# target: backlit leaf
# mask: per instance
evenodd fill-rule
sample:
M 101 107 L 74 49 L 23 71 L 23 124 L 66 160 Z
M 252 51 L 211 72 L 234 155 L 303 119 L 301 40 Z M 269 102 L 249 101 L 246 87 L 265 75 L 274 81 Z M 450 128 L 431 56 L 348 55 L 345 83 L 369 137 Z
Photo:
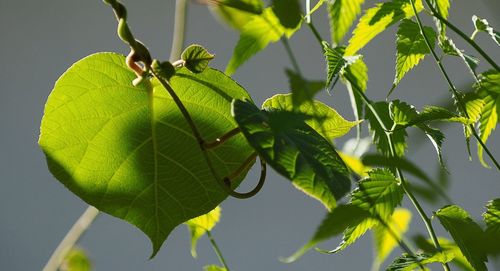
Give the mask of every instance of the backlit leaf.
M 215 56 L 207 51 L 205 48 L 199 45 L 194 44 L 189 46 L 182 52 L 181 57 L 184 62 L 184 66 L 189 70 L 194 73 L 201 73 L 207 68 L 209 63 Z
M 218 205 L 216 208 L 209 212 L 205 214 L 195 218 L 189 220 L 185 223 L 190 231 L 191 241 L 191 255 L 195 258 L 197 257 L 197 253 L 196 249 L 197 245 L 197 241 L 208 231 L 211 231 L 219 221 L 220 219 L 221 208 Z
M 210 211 L 226 198 L 227 194 L 210 172 L 197 141 L 192 135 L 190 128 L 170 96 L 156 79 L 134 86 L 130 83 L 136 76 L 125 64 L 125 56 L 112 53 L 97 53 L 77 62 L 58 80 L 46 103 L 39 143 L 47 158 L 49 168 L 53 175 L 70 190 L 89 204 L 104 212 L 127 221 L 142 230 L 153 242 L 153 257 L 170 233 L 179 224 Z M 247 92 L 229 77 L 214 69 L 206 69 L 203 73 L 195 74 L 184 68 L 178 70 L 170 80 L 171 85 L 185 105 L 204 138 L 211 141 L 237 126 L 230 113 L 232 98 L 249 98 Z M 210 151 L 208 155 L 218 175 L 226 176 L 237 170 L 253 151 L 243 136 L 238 135 L 218 148 Z
M 449 15 L 449 11 L 451 3 L 451 0 L 430 0 L 430 2 L 436 10 L 442 17 L 446 19 Z M 434 19 L 435 23 L 442 38 L 445 34 L 446 25 L 439 20 L 435 18 Z
M 261 14 L 263 11 L 263 2 L 259 0 L 214 0 L 216 1 L 218 5 L 223 5 L 229 7 L 234 8 L 238 10 L 256 14 Z
M 491 27 L 486 19 L 482 19 L 474 15 L 472 18 L 473 21 L 476 29 L 476 31 L 483 32 L 487 32 L 496 43 L 500 46 L 500 33 L 495 30 Z
M 85 250 L 82 249 L 77 247 L 73 247 L 67 254 L 64 258 L 63 262 L 58 270 L 63 271 L 89 271 L 93 270 L 91 261 L 90 260 Z
M 380 224 L 374 227 L 374 241 L 376 252 L 376 261 L 382 263 L 397 246 L 402 237 L 408 229 L 411 220 L 412 214 L 409 210 L 402 208 L 397 208 L 394 212 L 391 217 L 387 223 L 391 230 L 388 230 L 388 228 Z
M 227 271 L 227 269 L 226 268 L 215 265 L 208 265 L 203 268 L 204 271 Z
M 239 31 L 242 31 L 243 27 L 252 19 L 255 14 L 260 14 L 263 12 L 264 4 L 263 0 L 220 0 L 214 3 L 212 2 L 209 3 L 209 8 L 216 18 L 220 20 L 223 23 Z
M 298 0 L 272 0 L 272 9 L 274 13 L 279 20 L 282 26 L 286 28 L 295 29 L 300 23 L 302 19 L 302 12 L 300 4 Z
M 500 240 L 500 199 L 497 198 L 488 202 L 487 207 L 486 205 L 487 211 L 483 215 L 484 222 L 485 222 L 487 227 L 486 232 L 486 240 L 488 240 L 487 245 L 489 253 L 494 253 L 498 254 L 500 251 L 500 243 L 497 241 Z
M 420 265 L 424 266 L 428 264 L 435 263 L 448 263 L 454 259 L 454 254 L 448 251 L 438 252 L 434 254 L 418 254 L 414 256 L 405 253 L 394 261 L 391 265 L 387 267 L 386 271 L 410 271 L 418 269 Z
M 453 263 L 458 266 L 459 266 L 461 270 L 470 271 L 475 271 L 473 267 L 469 263 L 458 247 L 455 243 L 443 237 L 438 237 L 438 240 L 441 247 L 447 254 L 453 254 L 454 256 Z M 425 253 L 430 254 L 435 254 L 437 251 L 432 241 L 420 235 L 415 238 L 415 243 L 417 244 L 418 248 L 422 249 Z
M 302 76 L 289 69 L 286 69 L 286 74 L 288 78 L 290 86 L 292 93 L 292 99 L 294 107 L 297 107 L 308 101 L 312 101 L 317 92 L 318 92 L 324 88 L 325 82 L 323 81 L 312 81 L 304 79 Z
M 324 55 L 326 60 L 327 66 L 327 76 L 326 87 L 328 88 L 333 80 L 334 77 L 338 76 L 342 69 L 356 62 L 361 56 L 344 56 L 344 52 L 345 48 L 339 47 L 332 48 L 327 42 L 323 41 L 322 46 L 323 44 Z
M 336 44 L 340 44 L 343 38 L 348 32 L 357 17 L 361 12 L 361 7 L 365 0 L 334 0 L 327 2 L 328 8 L 328 12 L 330 23 L 330 27 L 332 39 L 332 42 Z
M 451 39 L 445 36 L 444 37 L 440 37 L 439 41 L 439 45 L 445 54 L 453 56 L 457 56 L 461 58 L 464 62 L 473 76 L 476 81 L 478 81 L 478 77 L 476 71 L 476 70 L 479 65 L 479 59 L 473 56 L 467 54 L 462 50 L 459 49 Z
M 306 123 L 324 137 L 330 140 L 343 136 L 349 132 L 352 128 L 359 123 L 345 120 L 336 110 L 321 102 L 316 100 L 315 100 L 310 103 L 305 103 L 294 110 L 301 112 L 314 117 L 306 121 Z M 263 104 L 263 108 L 284 110 L 289 111 L 293 111 L 294 109 L 292 101 L 292 96 L 289 94 L 278 94 L 266 100 Z
M 309 117 L 302 113 L 274 109 L 260 110 L 251 102 L 236 99 L 233 103 L 233 114 L 242 132 L 250 144 L 265 161 L 279 173 L 291 181 L 295 187 L 322 202 L 327 209 L 332 210 L 336 205 L 336 201 L 346 194 L 350 189 L 350 182 L 348 169 L 333 147 L 330 142 L 305 123 Z

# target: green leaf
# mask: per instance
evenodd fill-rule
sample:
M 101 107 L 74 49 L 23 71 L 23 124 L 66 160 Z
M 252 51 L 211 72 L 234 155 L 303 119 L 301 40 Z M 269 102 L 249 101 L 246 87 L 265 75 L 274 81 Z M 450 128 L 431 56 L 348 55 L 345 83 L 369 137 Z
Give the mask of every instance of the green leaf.
M 209 62 L 216 56 L 210 53 L 203 47 L 200 45 L 194 44 L 189 46 L 183 51 L 181 55 L 181 59 L 185 62 L 184 65 L 187 69 L 194 73 L 200 73 L 204 71 L 208 66 Z
M 293 106 L 296 107 L 300 106 L 307 101 L 311 101 L 318 92 L 323 89 L 324 85 L 325 85 L 324 81 L 310 81 L 305 79 L 300 75 L 289 69 L 286 69 L 285 71 L 288 78 L 292 93 Z
M 396 208 L 390 219 L 387 223 L 391 230 L 384 226 L 379 224 L 374 227 L 374 244 L 376 252 L 376 262 L 383 263 L 392 251 L 397 247 L 399 242 L 408 229 L 411 220 L 412 214 L 409 210 L 402 208 Z
M 404 19 L 400 24 L 398 29 L 396 42 L 397 46 L 396 71 L 396 74 L 393 85 L 393 89 L 397 86 L 406 73 L 416 66 L 430 51 L 425 41 L 424 37 L 421 33 L 418 24 L 409 19 Z M 436 34 L 431 27 L 424 27 L 424 32 L 434 49 Z
M 478 81 L 478 77 L 476 71 L 476 70 L 479 65 L 479 59 L 473 56 L 467 54 L 462 50 L 459 49 L 451 39 L 445 36 L 439 38 L 439 45 L 445 54 L 459 57 L 463 60 L 466 65 L 476 81 Z
M 305 193 L 322 202 L 327 209 L 332 210 L 336 205 L 336 201 L 346 194 L 350 189 L 350 182 L 348 169 L 328 140 L 323 137 L 303 121 L 309 117 L 299 112 L 292 112 L 274 109 L 261 111 L 252 102 L 236 100 L 233 103 L 233 114 L 242 132 L 250 144 L 265 161 L 279 173 L 291 181 L 294 186 Z
M 442 145 L 445 138 L 444 134 L 439 130 L 424 124 L 417 125 L 417 127 L 421 129 L 426 135 L 429 139 L 433 145 L 436 151 L 441 167 L 446 171 L 446 167 L 442 156 Z
M 365 92 L 367 88 L 368 78 L 368 68 L 361 56 L 357 61 L 350 65 L 345 68 L 341 74 L 342 82 L 346 85 L 349 95 L 352 109 L 355 117 L 355 121 L 359 121 L 363 115 L 363 104 L 362 100 L 360 96 L 353 88 L 357 88 L 362 91 Z M 357 136 L 360 138 L 361 130 L 359 125 L 357 131 Z M 348 77 L 351 80 L 347 80 Z
M 59 269 L 57 270 L 64 271 L 90 271 L 94 268 L 92 268 L 92 264 L 85 250 L 82 249 L 78 247 L 73 247 L 67 254 L 64 258 L 62 263 Z
M 53 175 L 70 190 L 89 204 L 104 212 L 127 221 L 142 230 L 152 240 L 154 257 L 171 231 L 179 224 L 210 211 L 226 198 L 227 194 L 210 172 L 199 146 L 184 118 L 167 92 L 156 80 L 146 81 L 134 87 L 131 82 L 136 76 L 125 64 L 125 56 L 113 53 L 97 53 L 77 62 L 58 80 L 46 103 L 39 143 L 47 158 L 49 168 Z M 229 77 L 214 69 L 206 69 L 203 73 L 193 74 L 183 67 L 171 78 L 170 83 L 190 113 L 204 138 L 210 141 L 238 126 L 230 114 L 232 98 L 249 98 L 248 93 Z M 237 136 L 219 148 L 210 151 L 208 155 L 218 176 L 226 176 L 237 170 L 253 152 L 243 136 Z
M 365 0 L 335 0 L 333 1 L 328 1 L 328 13 L 329 17 L 331 34 L 332 38 L 332 42 L 336 44 L 340 44 L 345 35 L 346 35 L 357 17 L 361 12 L 361 7 Z
M 437 106 L 425 106 L 422 112 L 421 112 L 407 125 L 415 125 L 424 124 L 429 122 L 436 121 L 458 122 L 464 124 L 469 124 L 471 121 L 466 118 L 458 115 L 445 108 Z
M 486 205 L 487 211 L 483 215 L 484 222 L 485 222 L 487 227 L 486 230 L 486 240 L 488 240 L 487 244 L 488 252 L 490 253 L 494 253 L 498 254 L 500 251 L 500 245 L 498 241 L 500 238 L 500 198 L 497 198 L 488 202 L 487 207 Z
M 329 140 L 341 137 L 348 133 L 351 129 L 360 122 L 353 122 L 345 120 L 336 110 L 321 102 L 316 100 L 315 100 L 310 103 L 305 103 L 294 110 L 315 117 L 306 121 L 307 126 L 308 125 L 325 138 Z M 262 107 L 266 109 L 275 109 L 289 111 L 293 111 L 294 107 L 292 101 L 292 95 L 288 94 L 278 94 L 268 99 L 263 103 Z
M 328 88 L 333 80 L 333 78 L 337 76 L 344 68 L 356 62 L 361 56 L 350 56 L 344 57 L 344 52 L 345 48 L 339 47 L 332 48 L 327 42 L 323 41 L 322 43 L 324 52 L 325 59 L 327 64 L 327 75 L 326 88 Z
M 433 6 L 442 17 L 446 19 L 449 15 L 449 9 L 451 4 L 451 0 L 430 0 L 431 5 L 433 5 Z M 444 37 L 446 33 L 445 31 L 447 26 L 438 19 L 434 18 L 435 23 L 438 30 L 442 38 L 443 37 Z
M 369 212 L 371 216 L 364 219 L 357 225 L 348 227 L 344 232 L 343 240 L 339 246 L 330 252 L 333 253 L 339 252 L 356 241 L 360 237 L 366 233 L 366 231 L 379 224 L 380 218 L 384 221 L 388 221 L 393 213 L 396 206 L 401 203 L 403 196 L 403 192 L 396 179 L 390 171 L 383 169 L 375 169 L 368 173 L 369 177 L 360 181 L 357 189 L 353 191 L 351 198 L 350 204 L 358 207 Z
M 376 4 L 376 6 L 365 11 L 364 15 L 360 19 L 355 29 L 344 54 L 348 56 L 354 55 L 361 49 L 365 47 L 371 40 L 390 26 L 405 18 L 410 18 L 414 16 L 413 10 L 409 0 L 394 0 L 380 4 Z M 418 13 L 423 9 L 422 0 L 416 0 L 415 2 Z
M 500 73 L 494 70 L 490 70 L 480 75 L 480 82 L 474 85 L 474 86 L 478 94 L 484 102 L 484 106 L 482 109 L 481 116 L 479 120 L 479 135 L 482 141 L 486 143 L 489 137 L 496 127 L 499 120 L 500 108 Z M 489 167 L 483 158 L 483 147 L 478 143 L 478 156 L 480 161 L 485 167 Z
M 195 218 L 189 220 L 185 223 L 189 230 L 191 238 L 191 254 L 195 259 L 197 256 L 197 251 L 196 249 L 198 240 L 208 231 L 211 231 L 219 221 L 221 213 L 221 209 L 218 205 L 216 208 L 209 212 L 205 214 Z
M 365 113 L 366 117 L 370 124 L 369 126 L 372 133 L 373 141 L 376 145 L 378 150 L 383 154 L 387 156 L 390 154 L 390 147 L 389 142 L 386 135 L 386 131 L 380 125 L 375 117 L 369 109 L 365 109 Z M 395 152 L 397 156 L 403 156 L 407 147 L 406 138 L 407 132 L 403 129 L 396 129 L 392 134 L 395 147 Z M 374 104 L 375 111 L 377 111 L 383 122 L 385 126 L 389 129 L 394 125 L 394 121 L 390 118 L 389 108 L 389 104 L 386 102 L 378 102 Z
M 353 227 L 359 224 L 363 220 L 370 216 L 369 212 L 360 208 L 361 207 L 349 204 L 347 205 L 338 205 L 332 212 L 328 213 L 309 242 L 302 247 L 289 257 L 281 260 L 284 262 L 289 263 L 294 262 L 311 249 L 321 242 L 327 240 L 340 234 L 349 227 Z
M 435 213 L 435 215 L 440 221 L 443 226 L 450 234 L 464 255 L 472 266 L 478 271 L 487 270 L 485 263 L 487 259 L 482 243 L 483 237 L 483 230 L 472 220 L 467 212 L 458 206 L 454 205 L 450 205 L 442 208 Z
M 414 256 L 405 253 L 394 261 L 391 265 L 387 267 L 386 271 L 411 271 L 417 269 L 421 265 L 425 265 L 433 263 L 447 263 L 453 260 L 455 256 L 453 253 L 446 251 L 444 252 L 437 252 L 434 254 L 418 254 Z
M 227 269 L 226 268 L 215 265 L 208 265 L 208 266 L 203 267 L 204 271 L 227 271 Z
M 394 123 L 399 125 L 406 126 L 410 124 L 414 119 L 418 117 L 418 113 L 415 108 L 415 107 L 399 100 L 395 100 L 391 102 L 390 102 L 389 106 L 390 112 L 390 116 Z
M 298 0 L 272 0 L 272 9 L 274 13 L 279 20 L 282 26 L 286 28 L 294 29 L 301 23 L 302 19 L 302 12 L 300 4 Z
M 268 44 L 279 41 L 283 35 L 290 36 L 295 32 L 295 29 L 287 29 L 283 27 L 271 8 L 266 8 L 261 15 L 254 15 L 244 26 L 241 31 L 240 37 L 237 43 L 227 67 L 225 73 L 229 75 L 233 74 L 241 65 L 247 61 L 254 55 L 268 46 Z
M 496 43 L 500 46 L 500 33 L 496 31 L 491 27 L 486 19 L 482 19 L 475 15 L 472 18 L 473 21 L 477 32 L 487 32 Z
M 233 28 L 239 31 L 242 31 L 243 27 L 252 19 L 255 14 L 262 14 L 264 6 L 264 2 L 261 0 L 220 0 L 214 3 L 212 2 L 209 3 L 209 8 L 216 18 Z
M 438 237 L 439 244 L 446 254 L 453 254 L 454 256 L 453 263 L 460 267 L 462 270 L 469 271 L 475 271 L 473 267 L 469 263 L 465 257 L 455 243 L 447 239 L 442 237 Z M 426 253 L 431 254 L 435 254 L 437 251 L 431 239 L 426 239 L 426 238 L 418 234 L 415 239 L 416 245 Z

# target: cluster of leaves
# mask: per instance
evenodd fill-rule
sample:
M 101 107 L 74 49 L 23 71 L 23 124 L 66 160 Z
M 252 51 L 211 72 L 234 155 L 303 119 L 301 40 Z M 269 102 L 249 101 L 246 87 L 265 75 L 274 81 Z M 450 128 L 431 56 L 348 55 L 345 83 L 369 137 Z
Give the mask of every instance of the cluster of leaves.
M 210 233 L 220 218 L 220 205 L 244 178 L 257 156 L 297 188 L 323 204 L 328 213 L 309 242 L 283 262 L 292 262 L 323 241 L 342 234 L 342 241 L 335 249 L 322 252 L 339 253 L 372 229 L 376 254 L 374 265 L 377 269 L 398 245 L 406 252 L 388 265 L 387 270 L 412 270 L 433 263 L 453 262 L 467 270 L 486 270 L 487 256 L 500 253 L 500 199 L 489 202 L 484 216 L 485 230 L 471 219 L 470 215 L 457 205 L 448 205 L 435 212 L 435 216 L 454 241 L 415 239 L 420 251 L 412 251 L 405 236 L 413 214 L 400 206 L 405 195 L 413 197 L 413 193 L 432 201 L 442 197 L 451 203 L 442 187 L 416 165 L 404 158 L 407 147 L 407 129 L 413 127 L 423 132 L 435 148 L 438 160 L 444 168 L 442 146 L 445 135 L 431 124 L 437 122 L 453 122 L 463 126 L 467 145 L 477 126 L 479 139 L 486 142 L 499 121 L 500 105 L 500 71 L 494 69 L 477 74 L 478 60 L 457 47 L 447 35 L 443 20 L 435 20 L 437 28 L 423 26 L 417 16 L 425 8 L 422 0 L 392 0 L 377 4 L 361 13 L 364 0 L 320 0 L 314 7 L 303 12 L 299 0 L 274 0 L 268 8 L 259 0 L 208 0 L 215 13 L 241 34 L 224 73 L 208 66 L 214 55 L 198 44 L 189 46 L 175 63 L 154 61 L 146 66 L 138 81 L 124 56 L 112 53 L 98 53 L 80 60 L 65 72 L 57 82 L 47 102 L 41 127 L 40 144 L 47 158 L 49 168 L 55 177 L 80 198 L 104 212 L 127 221 L 142 230 L 153 242 L 153 258 L 174 228 L 185 222 L 191 234 L 192 254 L 195 258 L 198 238 Z M 397 25 L 395 76 L 389 96 L 396 89 L 403 78 L 429 54 L 436 58 L 436 41 L 444 56 L 460 56 L 476 81 L 469 92 L 456 94 L 457 111 L 437 106 L 425 106 L 420 112 L 413 106 L 400 100 L 373 102 L 367 98 L 368 68 L 359 52 L 378 35 L 393 25 Z M 317 38 L 326 63 L 325 80 L 315 81 L 305 79 L 297 67 L 284 71 L 289 78 L 291 94 L 275 94 L 258 107 L 247 92 L 230 77 L 243 64 L 271 43 L 282 41 L 288 47 L 288 39 L 305 24 L 309 25 Z M 349 91 L 355 120 L 347 121 L 335 109 L 313 98 L 320 90 L 333 88 L 339 79 Z M 357 128 L 359 139 L 363 122 L 367 123 L 378 154 L 337 150 L 334 140 Z M 331 26 L 331 41 L 324 41 L 313 27 L 311 16 L 321 7 L 326 8 Z M 449 0 L 424 0 L 436 17 L 447 19 L 450 6 Z M 487 32 L 498 44 L 500 35 L 483 19 L 473 17 L 476 32 Z M 401 173 L 406 171 L 424 182 L 420 185 L 409 183 Z M 485 165 L 482 144 L 478 144 L 478 159 Z M 348 42 L 343 46 L 344 37 L 358 21 Z M 205 268 L 211 271 L 228 269 L 214 265 Z M 218 142 L 212 149 L 204 146 L 211 141 Z M 348 203 L 339 203 L 348 194 Z

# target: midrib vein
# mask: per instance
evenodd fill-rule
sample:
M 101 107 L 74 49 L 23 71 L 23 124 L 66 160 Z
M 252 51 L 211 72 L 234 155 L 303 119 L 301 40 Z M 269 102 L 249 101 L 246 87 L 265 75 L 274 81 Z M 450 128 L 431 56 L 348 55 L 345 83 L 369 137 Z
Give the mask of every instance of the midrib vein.
M 159 218 L 158 187 L 158 156 L 157 141 L 156 132 L 154 102 L 154 95 L 153 93 L 154 89 L 150 87 L 150 91 L 148 91 L 150 110 L 150 121 L 152 137 L 153 150 L 154 164 L 154 187 L 155 209 L 156 230 L 155 235 L 157 239 L 159 236 L 159 231 L 160 227 L 159 222 Z

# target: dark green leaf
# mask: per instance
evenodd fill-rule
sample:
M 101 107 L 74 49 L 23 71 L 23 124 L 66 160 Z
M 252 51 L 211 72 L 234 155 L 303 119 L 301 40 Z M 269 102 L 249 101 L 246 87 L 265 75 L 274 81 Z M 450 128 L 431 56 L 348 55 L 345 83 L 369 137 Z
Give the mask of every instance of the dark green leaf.
M 264 6 L 262 1 L 250 0 L 216 0 L 218 5 L 223 5 L 243 11 L 255 14 L 261 14 L 263 11 Z
M 345 120 L 336 110 L 321 102 L 316 100 L 309 103 L 305 103 L 300 106 L 295 108 L 295 110 L 313 117 L 313 118 L 306 120 L 306 123 L 324 137 L 329 140 L 341 137 L 348 133 L 351 129 L 360 122 L 353 122 Z M 275 109 L 289 111 L 294 111 L 294 106 L 292 102 L 292 96 L 289 94 L 278 94 L 268 99 L 263 103 L 262 107 L 268 109 Z
M 112 53 L 98 53 L 90 56 L 74 64 L 57 82 L 46 104 L 39 143 L 47 158 L 49 168 L 53 175 L 70 190 L 89 204 L 104 212 L 127 221 L 142 230 L 152 240 L 154 257 L 171 231 L 179 224 L 210 211 L 226 198 L 227 194 L 210 172 L 200 148 L 187 123 L 170 96 L 157 80 L 146 81 L 134 87 L 131 82 L 136 76 L 126 65 L 124 56 Z M 248 93 L 229 77 L 213 69 L 206 69 L 203 73 L 193 74 L 183 67 L 170 80 L 170 84 L 182 100 L 205 139 L 212 140 L 238 126 L 230 114 L 232 98 L 249 98 Z M 253 152 L 243 136 L 237 136 L 220 148 L 210 151 L 209 156 L 217 173 L 221 176 L 226 176 L 235 171 Z
M 324 219 L 309 242 L 302 247 L 289 257 L 281 261 L 288 263 L 296 261 L 298 259 L 309 250 L 314 247 L 319 243 L 336 236 L 340 234 L 349 227 L 353 227 L 359 224 L 363 220 L 369 217 L 370 215 L 369 211 L 364 210 L 357 206 L 348 204 L 350 205 L 339 205 L 330 213 Z
M 395 100 L 391 102 L 390 102 L 389 106 L 390 110 L 390 116 L 394 123 L 400 125 L 405 126 L 411 123 L 418 115 L 418 113 L 414 107 L 414 106 L 408 104 L 399 100 Z
M 440 221 L 443 226 L 450 234 L 464 255 L 472 266 L 478 271 L 487 270 L 485 263 L 487 260 L 483 245 L 484 238 L 482 229 L 472 220 L 467 212 L 458 206 L 454 205 L 449 205 L 438 210 L 435 215 Z
M 194 44 L 189 46 L 183 51 L 181 55 L 181 59 L 185 61 L 184 66 L 189 70 L 194 73 L 200 73 L 204 71 L 208 66 L 209 62 L 216 56 L 211 54 L 203 47 L 196 44 Z
M 333 43 L 337 44 L 341 43 L 342 39 L 346 35 L 359 14 L 361 13 L 361 6 L 365 0 L 335 0 L 333 1 L 328 1 L 328 12 L 330 23 L 330 27 L 332 39 Z
M 304 122 L 308 117 L 301 113 L 272 109 L 268 111 L 261 111 L 252 102 L 236 100 L 233 103 L 233 115 L 244 135 L 250 144 L 265 161 L 279 173 L 292 181 L 294 186 L 320 201 L 330 210 L 336 206 L 336 201 L 346 194 L 350 189 L 350 182 L 348 169 L 330 143 L 318 133 Z
M 288 78 L 292 93 L 292 98 L 294 107 L 298 107 L 307 101 L 311 101 L 318 92 L 324 88 L 325 82 L 323 81 L 311 81 L 304 79 L 301 75 L 296 73 L 289 69 L 286 69 L 286 74 Z
M 361 56 L 350 56 L 344 57 L 344 52 L 345 48 L 339 47 L 332 48 L 327 42 L 323 41 L 323 45 L 324 55 L 326 60 L 327 66 L 327 76 L 326 87 L 328 88 L 333 80 L 334 77 L 338 76 L 342 69 L 356 62 Z
M 300 23 L 302 19 L 302 13 L 300 4 L 298 0 L 272 0 L 272 10 L 279 20 L 282 26 L 286 28 L 295 29 Z
M 209 7 L 212 12 L 217 19 L 235 29 L 242 32 L 244 26 L 253 18 L 255 14 L 259 15 L 263 13 L 264 3 L 262 0 L 214 0 L 218 2 L 209 2 Z M 259 12 L 251 12 L 250 10 L 255 11 Z
M 152 63 L 152 67 L 153 71 L 165 80 L 169 81 L 171 77 L 175 74 L 176 71 L 174 66 L 169 62 L 167 61 L 163 62 L 159 62 L 159 61 L 155 59 Z

